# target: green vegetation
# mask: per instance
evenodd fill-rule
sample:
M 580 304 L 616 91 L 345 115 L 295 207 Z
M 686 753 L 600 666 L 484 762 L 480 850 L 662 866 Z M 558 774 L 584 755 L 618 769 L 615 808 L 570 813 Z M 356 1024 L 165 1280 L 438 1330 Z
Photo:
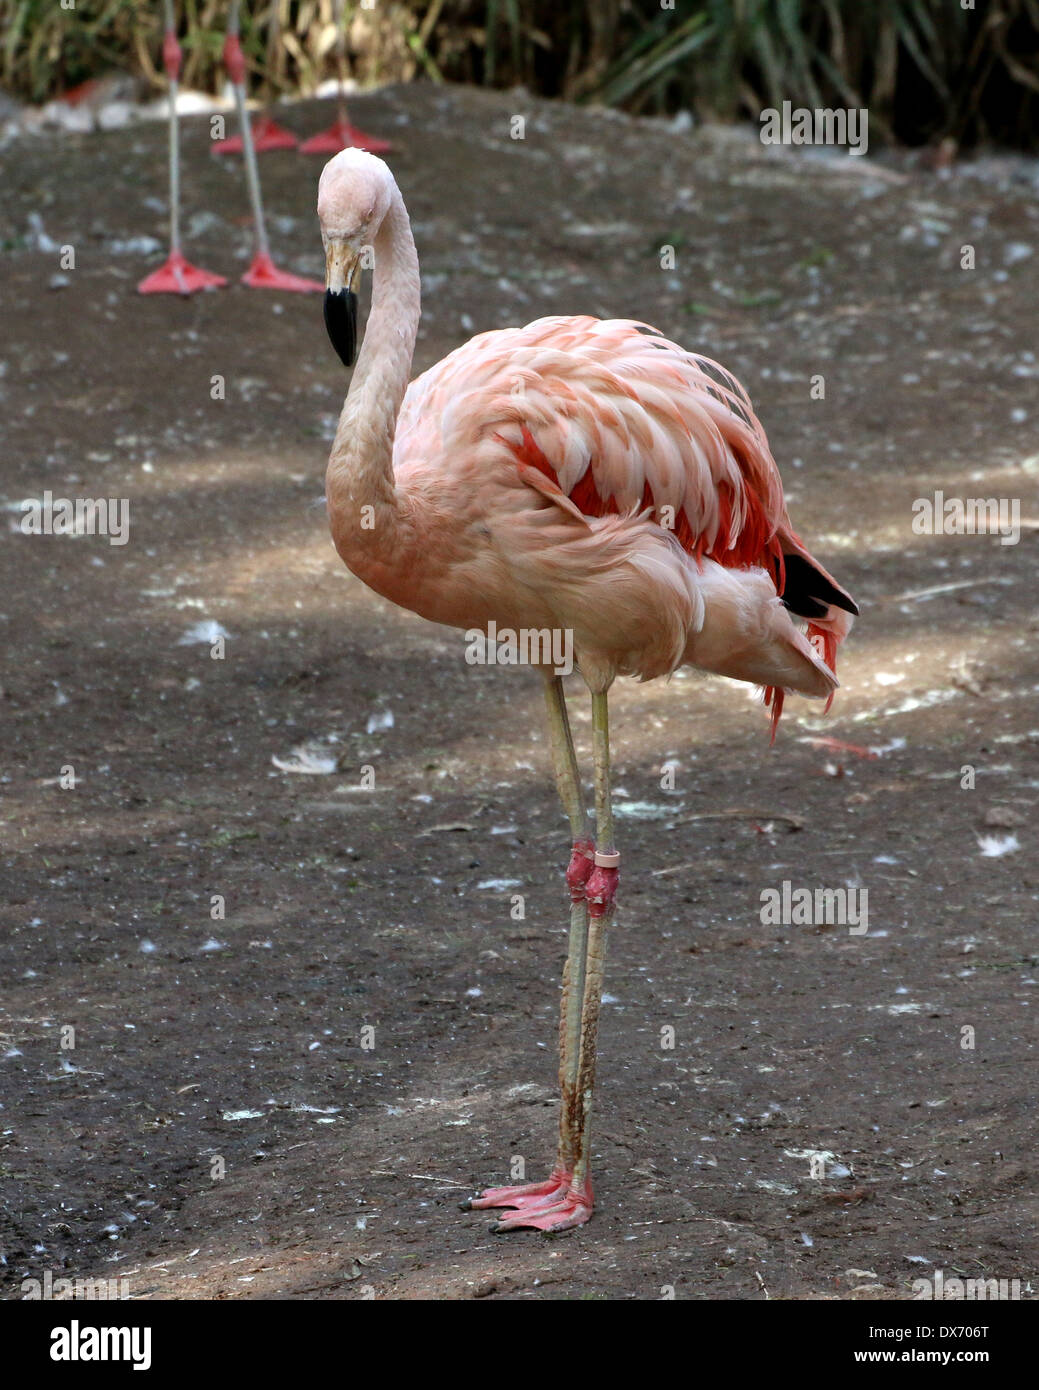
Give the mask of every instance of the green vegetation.
M 730 119 L 789 101 L 796 107 L 867 106 L 875 132 L 909 143 L 990 138 L 1029 148 L 1039 143 L 1039 0 L 978 0 L 972 10 L 953 0 L 673 0 L 673 8 L 662 8 L 666 0 L 378 0 L 369 10 L 347 0 L 347 70 L 360 84 L 421 78 L 506 86 L 521 83 L 539 94 L 618 105 L 647 114 L 687 108 L 701 116 Z M 158 0 L 76 0 L 75 9 L 64 9 L 54 0 L 0 0 L 0 84 L 21 97 L 38 102 L 113 68 L 131 71 L 159 87 L 161 23 Z M 335 0 L 267 0 L 242 13 L 243 43 L 255 85 L 305 93 L 336 72 Z M 177 8 L 185 56 L 184 85 L 211 90 L 218 87 L 227 0 L 181 0 Z M 281 35 L 268 42 L 276 11 Z

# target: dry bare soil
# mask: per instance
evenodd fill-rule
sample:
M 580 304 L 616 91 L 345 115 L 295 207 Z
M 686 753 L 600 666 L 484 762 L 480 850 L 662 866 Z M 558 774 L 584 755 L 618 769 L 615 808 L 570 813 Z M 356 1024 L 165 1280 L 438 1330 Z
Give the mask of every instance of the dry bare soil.
M 1035 166 L 1000 160 L 951 170 L 764 151 L 750 133 L 691 131 L 505 96 L 412 87 L 358 101 L 354 119 L 397 142 L 392 162 L 413 218 L 425 279 L 419 370 L 477 331 L 556 312 L 638 317 L 727 364 L 746 384 L 772 440 L 800 531 L 861 602 L 832 713 L 792 700 L 771 750 L 765 713 L 743 686 L 691 678 L 617 689 L 613 703 L 623 879 L 604 1007 L 594 1157 L 599 1208 L 590 1226 L 564 1237 L 495 1236 L 457 1201 L 523 1158 L 532 1177 L 550 1161 L 555 1124 L 555 1013 L 566 916 L 560 878 L 568 842 L 549 776 L 537 680 L 528 672 L 466 665 L 463 638 L 387 606 L 344 571 L 326 538 L 323 463 L 347 379 L 324 339 L 320 299 L 230 289 L 183 302 L 133 293 L 160 257 L 134 238 L 164 239 L 164 131 L 159 127 L 9 144 L 2 158 L 2 612 L 0 1227 L 6 1297 L 18 1298 L 26 1276 L 127 1277 L 134 1298 L 590 1298 L 903 1299 L 934 1272 L 1034 1281 L 1037 1265 L 1034 1112 L 1036 1033 L 1037 568 L 1039 212 Z M 237 166 L 217 162 L 203 120 L 185 122 L 185 212 L 192 260 L 237 277 L 248 248 L 247 199 Z M 262 159 L 276 257 L 290 269 L 322 274 L 313 198 L 320 162 L 282 152 Z M 21 534 L 21 498 L 52 494 L 130 499 L 130 543 Z M 913 502 L 934 494 L 1021 500 L 1021 538 L 913 534 Z M 867 890 L 870 930 L 763 922 L 761 893 L 783 884 Z M 76 269 L 63 274 L 28 222 L 35 212 L 53 243 L 75 245 Z M 278 768 L 303 744 L 334 770 L 307 775 Z M 304 135 L 330 120 L 329 109 L 300 105 L 284 118 Z M 223 660 L 185 635 L 213 622 L 228 633 Z M 587 704 L 575 683 L 577 730 L 587 758 Z M 509 138 L 514 113 L 528 115 L 525 140 Z

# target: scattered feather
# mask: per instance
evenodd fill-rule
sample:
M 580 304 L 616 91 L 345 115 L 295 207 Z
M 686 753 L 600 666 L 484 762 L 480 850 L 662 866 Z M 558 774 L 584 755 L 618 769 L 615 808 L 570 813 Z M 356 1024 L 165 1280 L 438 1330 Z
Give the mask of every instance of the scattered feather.
M 978 837 L 978 845 L 982 857 L 991 858 L 997 858 L 1016 852 L 1020 847 L 1020 843 L 1016 835 L 1010 834 L 1005 836 L 988 836 Z
M 178 641 L 179 646 L 202 644 L 202 645 L 213 645 L 221 639 L 229 640 L 230 634 L 220 623 L 215 620 L 210 619 L 201 621 L 186 631 Z
M 282 772 L 307 775 L 330 775 L 337 771 L 337 759 L 324 745 L 317 743 L 300 744 L 292 749 L 285 758 L 280 758 L 276 755 L 272 756 L 272 764 Z

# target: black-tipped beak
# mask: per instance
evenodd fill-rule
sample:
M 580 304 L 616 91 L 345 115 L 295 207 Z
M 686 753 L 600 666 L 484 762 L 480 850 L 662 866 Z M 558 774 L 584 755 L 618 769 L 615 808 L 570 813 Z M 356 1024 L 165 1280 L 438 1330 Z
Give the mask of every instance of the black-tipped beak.
M 324 296 L 324 319 L 330 341 L 340 359 L 347 368 L 352 366 L 356 355 L 357 333 L 357 294 L 346 288 L 337 290 L 327 289 Z

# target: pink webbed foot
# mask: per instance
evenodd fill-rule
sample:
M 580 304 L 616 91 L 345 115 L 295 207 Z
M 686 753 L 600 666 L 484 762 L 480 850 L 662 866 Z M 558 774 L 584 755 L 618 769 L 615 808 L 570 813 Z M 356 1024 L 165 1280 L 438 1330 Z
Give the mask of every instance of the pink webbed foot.
M 345 148 L 352 147 L 363 149 L 375 154 L 381 154 L 392 150 L 390 142 L 365 133 L 346 121 L 337 121 L 334 125 L 305 141 L 300 147 L 301 152 L 306 154 L 315 153 L 333 154 Z
M 226 278 L 199 268 L 186 261 L 182 253 L 172 249 L 166 262 L 139 283 L 138 292 L 142 294 L 171 293 L 187 296 L 197 291 L 224 287 L 227 283 Z
M 520 1210 L 506 1215 L 492 1228 L 495 1233 L 504 1233 L 521 1229 L 532 1229 L 550 1233 L 561 1232 L 585 1224 L 592 1216 L 594 1204 L 591 1182 L 581 1184 L 572 1183 L 561 1197 L 544 1199 L 539 1206 L 525 1206 Z
M 247 271 L 241 278 L 241 282 L 252 288 L 264 288 L 297 292 L 324 292 L 325 287 L 324 283 L 281 270 L 275 266 L 270 255 L 264 252 L 257 252 Z
M 488 1189 L 461 1204 L 461 1210 L 471 1210 L 497 1208 L 524 1208 L 530 1206 L 541 1206 L 561 1199 L 570 1187 L 570 1175 L 562 1170 L 554 1170 L 549 1178 L 539 1183 Z

